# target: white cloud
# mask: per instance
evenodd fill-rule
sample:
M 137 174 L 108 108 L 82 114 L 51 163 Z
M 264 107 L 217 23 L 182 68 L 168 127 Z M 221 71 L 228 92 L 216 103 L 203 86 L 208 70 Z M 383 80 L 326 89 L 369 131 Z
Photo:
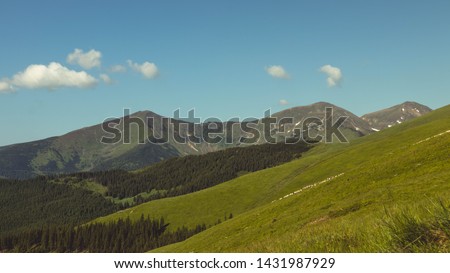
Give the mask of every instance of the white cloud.
M 10 93 L 15 92 L 15 91 L 7 79 L 5 79 L 0 81 L 0 93 Z
M 99 76 L 102 81 L 106 84 L 108 84 L 108 85 L 113 83 L 112 79 L 106 74 L 100 74 Z
M 122 73 L 127 71 L 125 70 L 127 70 L 125 66 L 121 65 L 112 65 L 114 66 L 110 67 L 109 71 L 111 71 L 113 73 Z
M 74 52 L 70 53 L 67 57 L 66 61 L 70 64 L 77 64 L 81 66 L 82 68 L 86 69 L 90 69 L 94 67 L 99 67 L 101 64 L 101 56 L 102 56 L 101 52 L 97 51 L 93 49 L 85 53 L 80 49 L 75 49 Z
M 149 79 L 152 79 L 158 76 L 159 72 L 158 68 L 157 67 L 154 63 L 146 62 L 145 62 L 141 64 L 134 63 L 130 60 L 128 60 L 128 65 L 135 71 L 140 73 L 145 77 Z
M 277 65 L 273 65 L 265 68 L 266 72 L 273 77 L 278 78 L 285 79 L 289 79 L 290 77 L 289 75 L 282 66 Z
M 342 73 L 340 68 L 334 67 L 330 65 L 325 65 L 320 68 L 320 72 L 321 72 L 325 73 L 328 77 L 327 78 L 327 83 L 329 87 L 339 86 L 342 80 Z
M 64 87 L 87 88 L 93 86 L 97 83 L 96 79 L 84 71 L 78 72 L 67 68 L 56 62 L 51 62 L 48 66 L 44 65 L 35 65 L 37 64 L 30 65 L 22 72 L 20 72 L 13 76 L 12 79 L 7 81 L 11 86 L 15 87 L 15 86 L 29 89 L 46 88 L 51 90 Z
M 286 100 L 284 98 L 283 100 L 282 98 L 279 102 L 280 105 L 286 105 L 290 103 Z

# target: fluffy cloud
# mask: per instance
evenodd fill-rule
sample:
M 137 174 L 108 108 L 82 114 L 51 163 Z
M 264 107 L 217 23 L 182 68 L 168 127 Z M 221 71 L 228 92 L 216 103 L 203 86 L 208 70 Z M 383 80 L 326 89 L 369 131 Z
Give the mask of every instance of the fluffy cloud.
M 0 81 L 0 93 L 10 93 L 15 91 L 11 85 L 8 81 L 9 80 L 5 79 Z
M 157 67 L 154 63 L 146 62 L 145 62 L 141 64 L 134 63 L 130 60 L 128 60 L 128 65 L 135 71 L 140 73 L 145 77 L 149 79 L 152 79 L 158 76 L 159 72 L 158 68 Z
M 19 87 L 31 89 L 46 88 L 51 90 L 63 87 L 88 88 L 95 85 L 97 81 L 94 77 L 83 71 L 78 72 L 67 68 L 56 62 L 52 62 L 48 66 L 44 65 L 29 65 L 25 70 L 14 75 L 11 80 L 2 81 L 1 86 L 5 86 L 5 82 L 9 85 L 11 90 L 14 87 Z
M 289 79 L 290 77 L 289 75 L 282 66 L 277 65 L 273 65 L 265 68 L 266 72 L 273 77 L 283 79 Z
M 70 53 L 67 57 L 66 61 L 70 64 L 77 64 L 81 66 L 82 68 L 86 69 L 90 69 L 94 67 L 99 67 L 101 64 L 101 56 L 102 56 L 101 52 L 97 51 L 93 49 L 85 53 L 80 49 L 75 49 L 74 52 Z
M 122 65 L 112 65 L 114 66 L 110 67 L 109 71 L 113 73 L 121 73 L 126 72 L 127 68 Z
M 329 87 L 332 87 L 339 86 L 342 80 L 342 73 L 340 68 L 334 67 L 330 65 L 325 65 L 320 68 L 320 72 L 322 72 L 326 74 L 327 76 L 327 83 Z
M 283 100 L 282 98 L 279 102 L 280 105 L 286 105 L 290 103 L 286 100 L 284 98 Z
M 106 84 L 108 84 L 108 85 L 113 83 L 112 79 L 106 74 L 100 74 L 99 76 L 102 81 Z

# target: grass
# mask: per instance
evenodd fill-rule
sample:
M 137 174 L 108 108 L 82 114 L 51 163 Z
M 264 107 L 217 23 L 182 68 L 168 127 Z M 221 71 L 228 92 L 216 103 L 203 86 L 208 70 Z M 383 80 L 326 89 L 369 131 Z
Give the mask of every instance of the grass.
M 224 183 L 214 187 L 190 194 L 181 196 L 152 201 L 108 216 L 97 219 L 97 221 L 110 221 L 129 216 L 132 219 L 137 220 L 141 214 L 148 215 L 158 218 L 162 216 L 170 223 L 170 229 L 175 229 L 184 225 L 190 227 L 194 227 L 198 224 L 214 225 L 218 219 L 223 219 L 224 215 L 232 214 L 236 215 L 252 209 L 272 201 L 285 192 L 284 188 L 279 185 L 283 183 L 290 181 L 292 176 L 295 176 L 299 166 L 298 161 L 293 162 L 277 167 L 241 176 L 236 179 Z M 309 159 L 303 160 L 301 165 L 305 168 L 310 164 L 314 164 L 318 159 L 312 155 Z M 278 192 L 283 192 L 280 194 L 274 194 Z
M 234 218 L 215 226 L 183 242 L 159 249 L 155 252 L 369 252 L 414 251 L 414 249 L 402 249 L 395 241 L 395 230 L 386 225 L 386 211 L 410 211 L 409 218 L 416 217 L 432 232 L 436 222 L 426 218 L 420 208 L 428 205 L 431 200 L 450 198 L 450 134 L 444 134 L 416 145 L 419 141 L 446 131 L 450 129 L 450 107 L 446 106 L 420 118 L 353 141 L 349 144 L 319 145 L 305 154 L 302 158 L 277 167 L 241 176 L 218 186 L 188 195 L 152 201 L 130 209 L 97 219 L 97 221 L 112 221 L 129 216 L 136 219 L 142 214 L 157 217 L 163 216 L 175 228 L 183 225 L 212 224 L 225 214 L 233 213 Z M 341 173 L 345 174 L 319 185 L 304 190 L 281 200 L 277 200 L 306 186 L 309 186 Z M 446 247 L 436 248 L 418 247 L 417 251 L 449 251 Z M 398 227 L 402 237 L 401 221 L 392 217 L 393 227 Z M 414 221 L 411 226 L 420 230 L 421 225 L 414 226 Z
M 442 201 L 432 205 L 421 213 L 416 213 L 418 211 L 404 210 L 394 214 L 387 212 L 388 218 L 385 223 L 388 230 L 391 236 L 390 247 L 399 252 L 448 252 L 450 249 L 450 213 L 449 206 Z

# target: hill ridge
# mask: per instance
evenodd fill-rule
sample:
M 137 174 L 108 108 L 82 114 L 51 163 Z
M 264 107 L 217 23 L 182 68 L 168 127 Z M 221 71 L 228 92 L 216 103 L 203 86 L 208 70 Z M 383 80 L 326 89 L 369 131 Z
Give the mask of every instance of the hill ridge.
M 14 144 L 0 147 L 0 177 L 17 178 L 26 178 L 43 174 L 54 174 L 113 169 L 120 169 L 129 170 L 138 169 L 165 159 L 192 154 L 201 154 L 239 145 L 239 139 L 246 134 L 240 130 L 232 135 L 232 142 L 228 144 L 222 142 L 217 144 L 202 143 L 194 145 L 190 143 L 182 144 L 172 141 L 163 145 L 157 145 L 147 142 L 143 145 L 138 144 L 140 137 L 135 125 L 131 128 L 131 144 L 123 144 L 105 145 L 99 142 L 104 133 L 100 123 L 69 132 L 60 136 L 23 143 Z M 350 139 L 370 134 L 379 130 L 364 120 L 365 116 L 361 118 L 345 109 L 327 102 L 320 101 L 309 105 L 294 107 L 277 112 L 271 116 L 279 118 L 289 116 L 294 118 L 295 125 L 286 126 L 284 133 L 277 129 L 273 131 L 279 140 L 291 136 L 294 127 L 308 116 L 315 116 L 323 119 L 324 115 L 323 108 L 328 106 L 333 107 L 335 116 L 349 116 L 349 118 L 342 126 L 345 135 Z M 130 114 L 131 117 L 139 117 L 145 121 L 145 126 L 149 126 L 146 122 L 146 117 L 155 117 L 156 127 L 164 117 L 146 109 Z M 320 127 L 309 127 L 302 130 L 311 130 L 315 133 L 320 132 L 321 128 Z M 186 129 L 181 129 L 180 134 L 186 136 L 190 133 Z M 262 137 L 257 144 L 263 143 L 264 139 Z M 147 132 L 151 133 L 153 129 L 149 127 Z M 205 125 L 199 125 L 198 128 Z

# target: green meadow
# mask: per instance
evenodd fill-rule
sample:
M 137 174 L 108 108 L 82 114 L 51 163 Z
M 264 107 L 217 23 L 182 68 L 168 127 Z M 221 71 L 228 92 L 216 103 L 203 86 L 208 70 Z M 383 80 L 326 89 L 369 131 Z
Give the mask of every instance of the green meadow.
M 198 224 L 206 224 L 210 228 L 182 242 L 154 250 L 154 252 L 418 252 L 424 251 L 445 252 L 450 251 L 450 218 L 448 212 L 450 190 L 450 105 L 424 116 L 379 132 L 341 144 L 320 144 L 304 154 L 301 158 L 279 166 L 243 175 L 235 179 L 195 193 L 152 201 L 95 220 L 94 222 L 106 222 L 128 217 L 137 221 L 142 214 L 156 219 L 162 217 L 170 224 L 168 228 L 174 230 L 181 226 L 194 227 Z

